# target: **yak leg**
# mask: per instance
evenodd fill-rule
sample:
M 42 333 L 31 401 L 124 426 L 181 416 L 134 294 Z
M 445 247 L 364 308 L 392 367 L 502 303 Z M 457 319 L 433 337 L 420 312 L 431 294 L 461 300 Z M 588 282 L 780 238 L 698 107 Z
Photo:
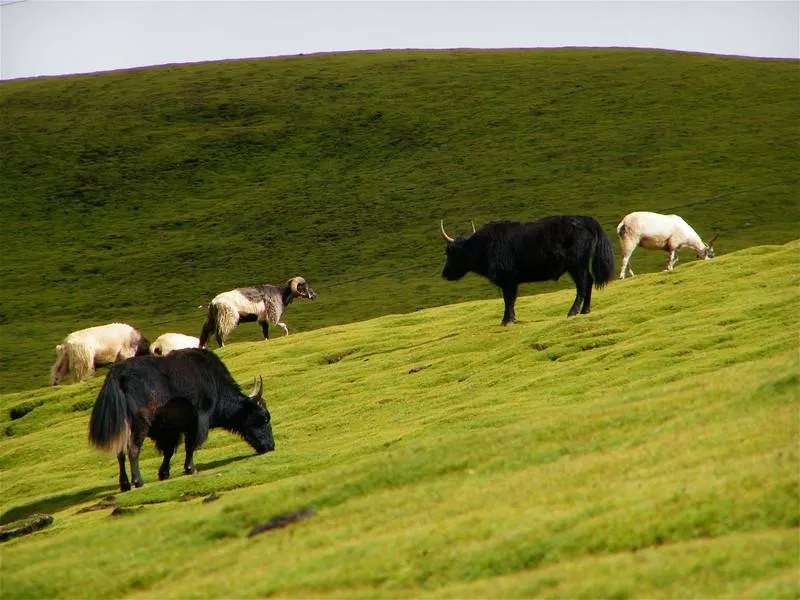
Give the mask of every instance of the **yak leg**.
M 288 328 L 285 323 L 281 322 L 278 322 L 277 325 L 280 326 L 284 331 L 286 336 L 287 335 L 289 334 Z
M 592 291 L 594 280 L 591 275 L 587 270 L 586 276 L 586 280 L 585 295 L 582 308 L 581 310 L 581 314 L 588 314 L 590 310 Z
M 180 433 L 171 433 L 169 434 L 162 434 L 159 440 L 159 446 L 163 452 L 163 459 L 158 471 L 159 480 L 165 480 L 169 478 L 170 474 L 170 463 L 180 439 Z
M 503 325 L 508 325 L 512 324 L 516 321 L 515 316 L 515 303 L 518 291 L 518 286 L 515 282 L 510 284 L 507 284 L 502 288 L 504 300 L 504 314 L 501 323 Z
M 576 285 L 576 297 L 568 313 L 568 317 L 578 314 L 580 308 L 583 303 L 583 308 L 582 313 L 588 313 L 591 297 L 591 288 L 588 284 L 592 280 L 587 268 L 582 271 L 577 272 L 571 271 L 569 273 Z
M 121 492 L 128 491 L 132 488 L 126 471 L 126 462 L 125 455 L 124 451 L 118 453 L 117 457 L 119 465 L 119 483 Z
M 128 457 L 130 462 L 132 483 L 136 488 L 141 487 L 144 483 L 139 467 L 139 456 L 143 441 L 143 435 L 137 435 L 136 438 L 132 438 L 129 442 L 128 449 Z
M 264 339 L 269 339 L 269 325 L 268 321 L 264 320 L 266 321 L 259 321 L 259 324 L 261 328 Z
M 188 475 L 196 473 L 196 468 L 193 462 L 193 454 L 197 445 L 197 431 L 195 427 L 185 433 L 185 452 L 184 473 Z

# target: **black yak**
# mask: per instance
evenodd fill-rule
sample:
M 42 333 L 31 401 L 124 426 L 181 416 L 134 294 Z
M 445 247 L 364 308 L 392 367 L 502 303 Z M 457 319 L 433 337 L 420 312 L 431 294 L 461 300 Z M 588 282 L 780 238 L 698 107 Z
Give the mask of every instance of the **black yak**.
M 205 440 L 211 428 L 221 427 L 240 435 L 260 454 L 274 450 L 271 417 L 261 396 L 261 381 L 256 386 L 249 397 L 244 394 L 221 360 L 212 351 L 196 349 L 181 349 L 164 356 L 145 356 L 133 358 L 111 367 L 97 398 L 89 421 L 89 440 L 92 445 L 117 454 L 119 465 L 119 485 L 123 492 L 132 489 L 125 468 L 125 449 L 131 462 L 131 478 L 134 486 L 141 487 L 144 483 L 139 470 L 138 457 L 145 437 L 150 437 L 163 454 L 163 461 L 158 472 L 159 480 L 169 478 L 170 461 L 183 435 L 186 453 L 184 468 L 186 474 L 194 473 L 193 453 Z
M 442 235 L 447 243 L 445 265 L 441 276 L 448 280 L 458 280 L 468 272 L 474 272 L 487 278 L 502 290 L 505 304 L 502 325 L 515 323 L 515 305 L 519 283 L 556 280 L 568 272 L 576 284 L 576 297 L 567 315 L 590 313 L 592 285 L 600 289 L 612 278 L 614 263 L 612 246 L 604 230 L 594 218 L 586 216 L 550 216 L 534 222 L 494 221 L 484 225 L 467 238 L 452 238 L 444 231 L 443 220 L 440 225 Z
M 313 300 L 318 296 L 302 277 L 295 277 L 280 285 L 268 284 L 239 288 L 218 294 L 209 304 L 207 317 L 200 335 L 199 347 L 205 347 L 212 332 L 214 333 L 218 346 L 222 347 L 226 338 L 240 322 L 258 321 L 261 327 L 264 339 L 269 339 L 269 324 L 277 324 L 288 335 L 288 328 L 282 321 L 284 312 L 294 298 L 305 298 Z

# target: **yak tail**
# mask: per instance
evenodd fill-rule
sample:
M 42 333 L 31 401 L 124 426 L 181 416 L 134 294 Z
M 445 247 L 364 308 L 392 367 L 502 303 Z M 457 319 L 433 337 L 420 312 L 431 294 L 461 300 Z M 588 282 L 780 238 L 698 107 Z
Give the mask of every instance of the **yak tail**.
M 613 278 L 615 265 L 612 245 L 607 235 L 599 223 L 595 223 L 594 232 L 595 237 L 594 244 L 594 251 L 592 261 L 592 271 L 596 288 L 601 288 Z
M 92 445 L 108 452 L 116 454 L 124 451 L 127 447 L 131 432 L 130 419 L 128 413 L 128 402 L 124 392 L 120 386 L 116 371 L 112 368 L 106 378 L 93 408 L 89 423 L 89 440 Z

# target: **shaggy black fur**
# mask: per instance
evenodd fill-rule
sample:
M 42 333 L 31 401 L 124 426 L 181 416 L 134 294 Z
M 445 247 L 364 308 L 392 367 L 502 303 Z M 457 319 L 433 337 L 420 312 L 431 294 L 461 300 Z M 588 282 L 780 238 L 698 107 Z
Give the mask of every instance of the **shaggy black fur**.
M 565 273 L 569 273 L 576 285 L 576 298 L 567 316 L 590 312 L 592 286 L 600 288 L 613 278 L 614 262 L 612 246 L 606 233 L 594 218 L 586 216 L 550 216 L 535 222 L 493 221 L 483 226 L 468 238 L 458 238 L 447 244 L 445 265 L 441 276 L 449 280 L 458 280 L 470 271 L 487 278 L 502 289 L 505 306 L 502 324 L 506 325 L 515 322 L 515 305 L 519 283 L 557 280 Z
M 126 427 L 130 432 L 127 442 L 133 485 L 140 487 L 143 483 L 138 464 L 138 458 L 145 436 L 153 439 L 164 458 L 158 474 L 160 479 L 168 479 L 170 460 L 181 439 L 185 437 L 186 458 L 183 471 L 188 474 L 194 473 L 193 453 L 205 440 L 211 428 L 220 427 L 239 434 L 260 454 L 274 449 L 271 418 L 259 391 L 252 398 L 245 395 L 220 359 L 211 351 L 195 349 L 182 349 L 163 356 L 145 356 L 133 358 L 111 367 L 95 403 L 89 423 L 89 440 L 93 445 L 118 452 L 120 489 L 126 491 L 131 487 L 125 468 L 125 449 Z

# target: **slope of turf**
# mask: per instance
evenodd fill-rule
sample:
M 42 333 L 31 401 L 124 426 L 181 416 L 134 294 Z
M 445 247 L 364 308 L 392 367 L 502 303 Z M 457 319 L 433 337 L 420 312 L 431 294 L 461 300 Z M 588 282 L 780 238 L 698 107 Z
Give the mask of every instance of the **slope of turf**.
M 721 254 L 756 244 L 784 243 L 796 237 L 800 144 L 800 72 L 795 61 L 762 60 L 621 49 L 566 49 L 539 51 L 485 51 L 385 52 L 235 61 L 0 83 L 0 208 L 2 212 L 0 278 L 1 390 L 9 391 L 45 385 L 56 345 L 71 330 L 115 320 L 131 322 L 152 338 L 167 330 L 198 334 L 205 304 L 217 291 L 304 274 L 320 293 L 319 302 L 292 305 L 286 323 L 295 332 L 464 300 L 496 297 L 497 291 L 478 279 L 450 285 L 438 278 L 443 256 L 437 225 L 442 217 L 453 235 L 467 232 L 470 224 L 497 218 L 531 219 L 554 213 L 591 214 L 610 232 L 625 213 L 637 209 L 679 212 L 707 238 L 718 231 Z M 633 258 L 638 273 L 657 270 L 666 257 L 639 251 Z M 256 326 L 238 329 L 233 339 L 259 339 Z M 558 290 L 549 284 L 525 288 L 524 292 Z
M 800 514 L 798 446 L 798 275 L 800 242 L 756 247 L 707 262 L 694 262 L 671 274 L 656 273 L 614 283 L 598 293 L 593 314 L 565 319 L 570 290 L 521 298 L 518 325 L 506 329 L 495 324 L 500 300 L 475 301 L 312 331 L 270 341 L 232 344 L 219 352 L 240 382 L 263 374 L 275 430 L 277 452 L 257 457 L 237 437 L 215 430 L 197 456 L 199 474 L 155 481 L 159 459 L 148 442 L 143 462 L 144 487 L 121 495 L 116 493 L 116 460 L 87 448 L 86 421 L 101 380 L 0 396 L 0 468 L 3 480 L 0 520 L 5 523 L 41 511 L 56 515 L 49 529 L 0 545 L 4 597 L 186 598 L 193 597 L 705 597 L 794 598 L 800 594 Z M 307 507 L 317 514 L 304 522 L 247 539 L 248 529 L 280 513 Z M 112 517 L 110 509 L 80 514 L 78 509 L 112 493 L 130 512 Z M 205 505 L 197 496 L 215 492 L 220 500 Z M 13 421 L 8 413 L 25 405 L 31 410 Z

